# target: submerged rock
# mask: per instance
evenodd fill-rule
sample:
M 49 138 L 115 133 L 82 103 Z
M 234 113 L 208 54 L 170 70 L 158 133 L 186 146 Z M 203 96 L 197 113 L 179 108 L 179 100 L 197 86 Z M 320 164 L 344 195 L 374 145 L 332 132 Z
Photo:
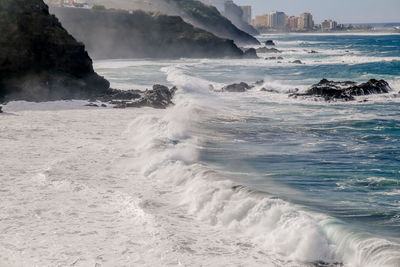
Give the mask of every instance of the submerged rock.
M 222 88 L 222 91 L 225 92 L 244 92 L 253 87 L 244 82 L 240 82 L 242 83 L 236 83 L 228 85 Z
M 279 56 L 280 57 L 270 57 L 264 59 L 266 60 L 283 60 L 283 57 Z
M 355 100 L 354 96 L 358 96 L 375 94 L 379 94 L 388 93 L 391 89 L 389 85 L 386 81 L 382 80 L 371 79 L 368 82 L 359 84 L 355 82 L 351 81 L 340 82 L 330 81 L 326 79 L 322 79 L 318 84 L 315 84 L 304 93 L 298 93 L 289 95 L 292 97 L 305 96 L 312 96 L 321 97 L 328 101 L 339 100 L 350 101 Z
M 303 64 L 302 61 L 299 60 L 295 60 L 290 63 L 297 64 Z
M 283 52 L 275 48 L 261 47 L 263 48 L 259 48 L 255 50 L 259 53 L 281 53 Z
M 265 43 L 265 45 L 270 46 L 275 46 L 275 44 L 273 40 L 267 40 Z

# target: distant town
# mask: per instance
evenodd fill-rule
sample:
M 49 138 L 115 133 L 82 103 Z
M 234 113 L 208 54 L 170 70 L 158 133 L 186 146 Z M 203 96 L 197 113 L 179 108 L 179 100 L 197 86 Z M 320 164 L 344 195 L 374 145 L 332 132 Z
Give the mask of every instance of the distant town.
M 319 24 L 315 24 L 312 13 L 305 12 L 297 16 L 289 16 L 283 12 L 279 11 L 272 11 L 274 12 L 256 16 L 253 20 L 252 11 L 252 6 L 247 5 L 245 6 L 238 6 L 231 0 L 200 0 L 204 3 L 215 6 L 218 10 L 228 18 L 240 16 L 243 21 L 253 26 L 260 32 L 325 32 L 348 31 L 372 31 L 376 29 L 371 25 L 363 25 L 341 24 L 334 20 L 328 18 Z M 393 30 L 400 30 L 398 27 L 393 27 Z M 241 8 L 241 12 L 238 11 L 237 7 Z
M 198 0 L 205 4 L 214 6 L 218 9 L 220 13 L 230 20 L 237 26 L 244 31 L 252 33 L 249 29 L 250 28 L 261 33 L 286 32 L 329 32 L 352 31 L 374 31 L 377 29 L 372 25 L 365 24 L 359 25 L 345 24 L 341 24 L 332 19 L 327 19 L 319 24 L 315 24 L 312 13 L 304 12 L 298 16 L 288 15 L 284 12 L 280 11 L 275 11 L 253 17 L 252 12 L 252 6 L 248 5 L 244 6 L 236 5 L 233 0 Z M 67 7 L 94 9 L 104 8 L 104 6 L 98 5 L 90 5 L 84 0 L 47 0 L 51 5 Z M 400 31 L 400 26 L 394 26 L 387 30 L 396 31 Z M 130 12 L 127 10 L 117 10 L 121 12 Z M 143 3 L 148 3 L 148 1 L 143 1 Z

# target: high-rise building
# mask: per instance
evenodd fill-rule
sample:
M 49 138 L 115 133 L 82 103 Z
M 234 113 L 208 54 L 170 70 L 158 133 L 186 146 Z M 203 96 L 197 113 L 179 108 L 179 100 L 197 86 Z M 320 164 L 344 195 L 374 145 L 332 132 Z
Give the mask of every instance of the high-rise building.
M 270 27 L 269 22 L 269 14 L 263 14 L 265 15 L 261 15 L 254 17 L 256 18 L 252 21 L 252 25 L 256 27 L 262 27 L 267 28 L 265 27 Z
M 286 15 L 284 12 L 280 12 L 274 11 L 269 14 L 269 24 L 271 28 L 279 29 L 283 29 L 285 27 L 286 21 Z
M 314 27 L 314 23 L 312 15 L 309 13 L 302 13 L 299 18 L 298 27 L 298 29 L 303 30 L 310 30 Z
M 331 31 L 336 29 L 337 27 L 337 22 L 332 20 L 326 20 L 321 23 L 321 30 L 324 31 Z
M 242 17 L 243 21 L 248 22 L 246 23 L 251 24 L 252 14 L 252 7 L 250 6 L 240 6 L 241 10 L 242 8 L 243 13 Z
M 297 30 L 299 26 L 299 17 L 291 16 L 286 19 L 286 26 L 291 30 Z

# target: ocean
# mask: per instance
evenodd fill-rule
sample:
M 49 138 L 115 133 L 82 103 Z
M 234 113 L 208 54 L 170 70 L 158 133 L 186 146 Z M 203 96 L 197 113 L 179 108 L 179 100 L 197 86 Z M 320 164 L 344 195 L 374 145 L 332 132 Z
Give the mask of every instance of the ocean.
M 94 62 L 95 70 L 110 81 L 113 88 L 128 89 L 146 89 L 157 83 L 178 87 L 173 106 L 165 110 L 96 108 L 84 107 L 84 101 L 59 101 L 48 103 L 11 102 L 4 107 L 0 144 L 7 156 L 0 160 L 5 168 L 0 174 L 1 195 L 0 230 L 5 238 L 0 243 L 0 264 L 40 266 L 70 265 L 77 266 L 230 266 L 400 266 L 400 34 L 350 34 L 279 34 L 258 36 L 260 41 L 272 39 L 282 54 L 260 54 L 260 59 L 103 60 Z M 356 97 L 354 102 L 328 102 L 315 98 L 293 98 L 288 95 L 295 89 L 304 90 L 324 78 L 332 80 L 365 82 L 372 78 L 387 80 L 393 90 L 388 94 Z M 238 82 L 253 83 L 263 79 L 263 84 L 243 93 L 219 92 L 224 85 Z M 292 64 L 293 60 L 301 60 L 302 64 Z

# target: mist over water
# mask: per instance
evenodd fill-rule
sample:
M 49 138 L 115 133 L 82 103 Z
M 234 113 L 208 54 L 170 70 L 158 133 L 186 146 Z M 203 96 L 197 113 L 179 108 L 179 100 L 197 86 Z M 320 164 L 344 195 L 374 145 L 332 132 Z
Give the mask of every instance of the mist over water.
M 86 108 L 81 101 L 41 103 L 13 102 L 4 107 L 5 114 L 0 145 L 11 160 L 4 160 L 4 176 L 0 181 L 3 197 L 0 210 L 11 213 L 13 225 L 9 220 L 0 220 L 0 229 L 5 239 L 1 243 L 0 265 L 88 266 L 105 265 L 163 266 L 167 265 L 246 266 L 400 266 L 400 141 L 400 67 L 399 35 L 295 35 L 260 36 L 260 40 L 275 39 L 283 60 L 186 59 L 170 60 L 103 60 L 94 62 L 95 70 L 110 81 L 113 88 L 130 89 L 146 89 L 157 83 L 178 87 L 173 106 L 165 110 L 141 109 Z M 328 103 L 318 99 L 289 98 L 288 93 L 295 88 L 302 90 L 323 78 L 363 82 L 371 78 L 386 79 L 393 89 L 389 94 L 357 97 L 356 101 Z M 224 85 L 242 81 L 251 83 L 262 79 L 264 84 L 243 93 L 218 92 Z M 296 65 L 289 62 L 297 59 L 307 64 Z M 261 86 L 271 91 L 260 91 Z
M 195 141 L 196 153 L 196 169 L 189 164 L 190 176 L 177 184 L 185 186 L 182 203 L 188 206 L 188 212 L 204 222 L 218 227 L 227 228 L 247 237 L 265 250 L 298 262 L 342 262 L 349 266 L 400 266 L 400 206 L 399 131 L 400 99 L 397 94 L 400 89 L 400 39 L 398 35 L 297 35 L 262 36 L 261 39 L 274 39 L 282 53 L 283 60 L 195 60 L 132 62 L 131 66 L 153 68 L 157 78 L 176 85 L 181 89 L 172 117 L 181 112 L 185 114 L 181 125 L 176 127 L 185 140 Z M 388 95 L 360 97 L 354 102 L 327 103 L 321 100 L 288 98 L 288 93 L 295 88 L 302 90 L 323 78 L 338 80 L 354 80 L 360 82 L 375 78 L 387 80 L 393 89 Z M 252 82 L 264 78 L 264 87 L 274 92 L 260 92 L 261 85 L 245 93 L 221 93 L 208 91 L 210 83 L 216 89 L 233 82 Z M 191 164 L 193 155 L 183 154 L 172 158 Z M 298 58 L 306 64 L 300 66 L 289 63 Z M 99 71 L 103 67 L 107 62 L 98 62 Z M 130 64 L 119 60 L 118 64 Z M 182 124 L 185 130 L 182 135 Z

